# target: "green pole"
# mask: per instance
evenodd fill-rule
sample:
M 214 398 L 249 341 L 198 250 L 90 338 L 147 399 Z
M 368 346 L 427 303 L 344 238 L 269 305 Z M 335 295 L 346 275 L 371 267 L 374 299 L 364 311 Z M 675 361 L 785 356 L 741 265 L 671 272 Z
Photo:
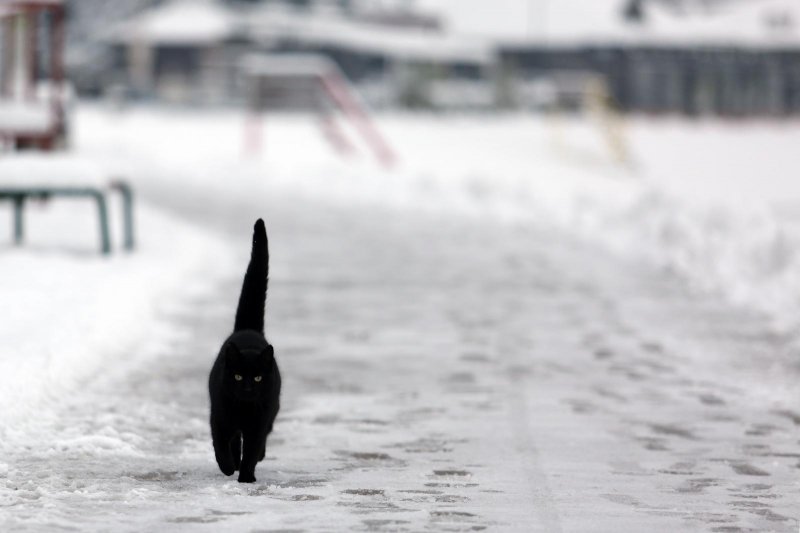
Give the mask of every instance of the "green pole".
M 14 211 L 14 241 L 16 245 L 21 245 L 24 237 L 24 221 L 23 217 L 24 201 L 24 196 L 18 195 L 13 197 Z
M 125 182 L 121 180 L 117 180 L 113 183 L 113 187 L 119 191 L 122 197 L 123 204 L 124 238 L 124 245 L 126 250 L 130 251 L 134 249 L 135 245 L 134 229 L 133 206 L 133 193 L 131 187 Z
M 108 211 L 105 197 L 100 191 L 94 191 L 93 194 L 97 202 L 100 228 L 101 248 L 101 253 L 108 255 L 111 251 L 109 226 L 108 223 Z

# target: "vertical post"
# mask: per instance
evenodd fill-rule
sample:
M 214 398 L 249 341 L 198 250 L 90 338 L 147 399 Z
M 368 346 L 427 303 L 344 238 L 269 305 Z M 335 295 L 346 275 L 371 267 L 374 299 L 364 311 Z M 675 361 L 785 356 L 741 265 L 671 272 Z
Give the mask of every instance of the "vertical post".
M 151 94 L 159 89 L 155 71 L 156 51 L 151 44 L 137 37 L 136 39 L 126 45 L 127 60 L 128 66 L 128 75 L 133 89 L 139 94 Z
M 0 25 L 2 25 L 2 33 L 3 39 L 2 48 L 0 48 L 0 66 L 3 70 L 0 73 L 0 94 L 6 97 L 10 96 L 12 92 L 13 69 L 14 49 L 14 32 L 13 17 L 7 16 L 0 19 Z
M 27 12 L 27 20 L 26 24 L 27 32 L 27 61 L 28 77 L 26 91 L 26 100 L 35 100 L 36 85 L 38 67 L 37 32 L 37 27 L 38 17 L 36 12 L 32 10 Z
M 16 245 L 21 245 L 24 237 L 24 221 L 23 217 L 24 201 L 24 195 L 16 195 L 13 197 L 14 225 L 14 241 Z
M 245 156 L 259 156 L 263 147 L 263 140 L 264 134 L 263 127 L 263 113 L 261 103 L 261 83 L 259 78 L 255 74 L 246 78 L 246 108 L 243 129 L 243 152 Z
M 12 15 L 13 38 L 14 42 L 12 48 L 14 56 L 12 60 L 11 96 L 16 100 L 20 100 L 25 97 L 27 76 L 25 71 L 27 59 L 26 46 L 27 45 L 25 24 L 27 19 L 23 13 L 16 13 Z
M 133 206 L 133 193 L 131 187 L 125 182 L 121 180 L 116 180 L 112 183 L 112 187 L 120 192 L 123 202 L 124 232 L 124 246 L 126 250 L 131 251 L 135 248 Z
M 101 253 L 107 255 L 111 253 L 110 237 L 107 206 L 105 197 L 102 192 L 93 189 L 91 193 L 93 195 L 97 203 L 99 219 L 99 224 L 101 243 Z
M 57 6 L 52 10 L 51 25 L 51 33 L 50 39 L 51 51 L 50 55 L 51 61 L 51 77 L 56 87 L 60 89 L 64 79 L 64 62 L 63 58 L 64 50 L 64 31 L 65 33 L 64 22 L 65 18 L 63 6 Z
M 256 108 L 245 116 L 244 133 L 244 152 L 246 156 L 259 156 L 263 146 L 264 132 L 264 120 L 262 115 Z
M 54 115 L 53 134 L 52 143 L 66 143 L 66 124 L 64 104 L 64 61 L 65 19 L 64 6 L 60 5 L 51 10 L 49 43 L 50 47 L 50 79 L 52 87 L 50 93 L 51 103 Z
M 132 251 L 135 245 L 134 238 L 133 203 L 132 194 L 130 188 L 126 185 L 122 190 L 124 207 L 125 231 L 125 239 L 124 246 L 128 251 Z

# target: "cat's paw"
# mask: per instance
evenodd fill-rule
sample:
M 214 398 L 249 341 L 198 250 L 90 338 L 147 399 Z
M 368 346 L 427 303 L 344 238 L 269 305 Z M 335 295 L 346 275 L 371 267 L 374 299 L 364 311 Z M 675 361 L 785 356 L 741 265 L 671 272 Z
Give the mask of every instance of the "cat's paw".
M 242 472 L 241 471 L 238 478 L 238 482 L 243 483 L 252 483 L 256 482 L 256 478 L 255 478 L 254 474 L 250 474 Z
M 227 476 L 231 476 L 235 471 L 235 467 L 232 458 L 228 457 L 224 455 L 216 454 L 216 461 L 222 473 Z

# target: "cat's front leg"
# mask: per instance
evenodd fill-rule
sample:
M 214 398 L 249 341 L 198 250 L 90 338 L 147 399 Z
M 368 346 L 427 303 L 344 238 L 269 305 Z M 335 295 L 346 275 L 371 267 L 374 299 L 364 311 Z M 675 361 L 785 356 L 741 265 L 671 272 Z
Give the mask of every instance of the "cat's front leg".
M 231 453 L 234 465 L 234 469 L 238 471 L 241 467 L 242 447 L 242 437 L 241 432 L 237 431 L 232 438 L 230 444 Z
M 241 465 L 240 467 L 238 481 L 242 483 L 252 483 L 256 481 L 254 474 L 255 468 L 258 461 L 261 450 L 261 444 L 263 440 L 258 433 L 243 433 L 243 449 Z
M 216 442 L 214 444 L 216 461 L 220 469 L 224 475 L 229 476 L 235 472 L 235 466 L 230 452 L 230 448 L 226 442 L 221 444 Z
M 268 436 L 272 430 L 272 426 L 269 426 L 260 440 L 260 451 L 258 459 L 258 463 L 264 460 L 266 455 L 266 443 Z
M 224 432 L 220 427 L 216 428 L 212 427 L 212 440 L 215 453 L 215 457 L 218 465 L 223 474 L 230 477 L 235 471 L 235 467 L 231 451 L 231 437 Z

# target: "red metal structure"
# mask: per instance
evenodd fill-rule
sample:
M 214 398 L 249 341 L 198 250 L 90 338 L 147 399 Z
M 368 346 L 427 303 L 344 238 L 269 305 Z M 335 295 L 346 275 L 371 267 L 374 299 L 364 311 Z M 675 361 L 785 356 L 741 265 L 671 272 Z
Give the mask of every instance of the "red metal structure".
M 65 0 L 0 0 L 0 143 L 18 149 L 35 148 L 51 150 L 64 143 L 66 133 L 65 101 L 66 95 L 64 67 Z
M 396 161 L 396 155 L 373 122 L 366 106 L 361 100 L 357 92 L 334 62 L 323 56 L 306 54 L 277 54 L 273 55 L 255 55 L 245 58 L 242 63 L 242 69 L 248 88 L 248 107 L 252 113 L 245 126 L 245 147 L 248 152 L 257 152 L 263 140 L 261 128 L 262 112 L 270 110 L 301 110 L 317 115 L 324 138 L 339 152 L 344 154 L 355 150 L 355 146 L 350 143 L 336 120 L 337 112 L 349 120 L 380 162 L 386 166 L 392 166 Z

